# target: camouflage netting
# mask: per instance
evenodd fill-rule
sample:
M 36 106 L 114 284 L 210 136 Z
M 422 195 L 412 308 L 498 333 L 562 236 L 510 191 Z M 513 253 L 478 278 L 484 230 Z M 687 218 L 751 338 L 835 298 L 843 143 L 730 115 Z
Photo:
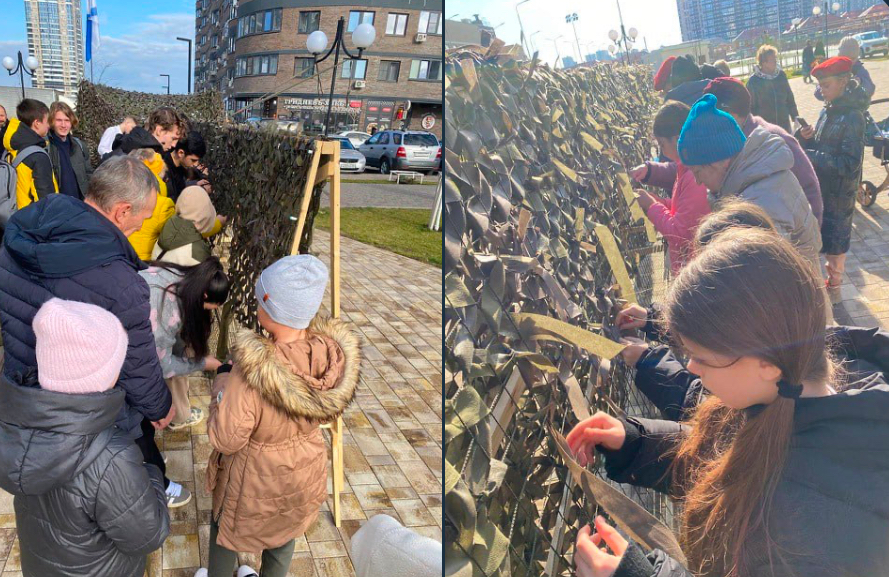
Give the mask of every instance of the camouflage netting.
M 254 288 L 260 272 L 278 259 L 290 254 L 314 147 L 315 140 L 240 127 L 221 127 L 209 125 L 198 125 L 207 142 L 208 152 L 204 160 L 214 189 L 213 200 L 218 213 L 229 217 L 225 234 L 217 237 L 216 252 L 226 259 L 232 289 L 223 316 L 227 321 L 222 325 L 228 327 L 233 320 L 238 325 L 258 329 Z M 300 254 L 310 249 L 314 219 L 319 207 L 324 183 L 315 187 L 299 249 Z M 224 331 L 220 338 L 219 354 L 225 357 L 227 345 Z
M 665 250 L 633 200 L 627 170 L 651 155 L 650 120 L 656 106 L 647 68 L 599 67 L 565 72 L 515 59 L 497 43 L 484 54 L 477 48 L 451 53 L 447 60 L 446 89 L 447 178 L 445 182 L 445 530 L 447 575 L 498 576 L 574 575 L 572 556 L 577 530 L 602 511 L 640 543 L 662 545 L 681 558 L 670 530 L 656 520 L 672 524 L 670 501 L 650 491 L 605 483 L 600 469 L 587 475 L 560 455 L 556 432 L 566 434 L 579 419 L 595 410 L 651 416 L 656 412 L 632 385 L 632 371 L 623 364 L 612 341 L 620 337 L 612 323 L 625 298 L 648 304 L 665 283 Z M 624 266 L 609 264 L 608 253 Z
M 276 260 L 290 253 L 315 141 L 267 131 L 258 131 L 242 127 L 221 126 L 224 116 L 219 93 L 209 92 L 193 95 L 160 95 L 126 91 L 83 81 L 79 90 L 77 111 L 80 121 L 77 134 L 87 140 L 94 155 L 96 146 L 106 128 L 120 122 L 125 115 L 131 115 L 143 122 L 156 107 L 169 106 L 186 115 L 207 142 L 208 152 L 203 160 L 213 185 L 212 199 L 218 213 L 230 217 L 224 231 L 214 238 L 214 251 L 226 264 L 232 286 L 229 300 L 223 311 L 219 330 L 214 332 L 218 354 L 224 357 L 227 353 L 229 330 L 234 324 L 258 329 L 253 291 L 259 273 Z M 323 183 L 314 189 L 299 251 L 303 254 L 309 250 L 315 214 L 319 208 Z
M 192 95 L 167 95 L 127 91 L 98 84 L 83 80 L 80 85 L 77 98 L 77 113 L 80 123 L 76 130 L 76 135 L 88 143 L 94 165 L 98 162 L 96 149 L 103 133 L 108 127 L 119 124 L 126 115 L 132 116 L 140 123 L 144 123 L 153 109 L 165 106 L 169 106 L 186 115 L 192 122 L 201 123 L 221 124 L 224 117 L 224 112 L 221 97 L 218 92 L 204 92 Z

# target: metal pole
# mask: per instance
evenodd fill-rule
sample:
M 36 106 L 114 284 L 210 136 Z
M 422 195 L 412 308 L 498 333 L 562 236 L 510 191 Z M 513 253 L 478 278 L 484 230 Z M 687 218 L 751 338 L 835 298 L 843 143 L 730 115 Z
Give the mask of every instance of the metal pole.
M 324 136 L 327 137 L 329 132 L 330 117 L 332 110 L 332 104 L 335 87 L 335 83 L 338 67 L 339 55 L 343 34 L 344 19 L 340 18 L 338 22 L 337 32 L 334 42 L 335 57 L 334 66 L 332 70 L 331 86 L 330 90 L 328 108 L 325 123 Z
M 529 47 L 527 43 L 528 42 L 525 36 L 523 28 L 523 24 L 520 17 L 519 10 L 519 6 L 524 3 L 531 0 L 522 0 L 515 5 L 517 17 L 520 27 L 520 37 L 523 49 L 527 51 Z M 529 51 L 528 53 L 529 57 L 531 54 Z
M 828 47 L 829 43 L 827 35 L 827 17 L 828 3 L 826 0 L 824 3 L 824 40 L 825 60 L 829 59 L 829 49 Z
M 630 61 L 628 44 L 627 43 L 627 38 L 624 25 L 622 18 L 622 12 L 620 7 L 619 0 L 616 0 L 617 7 L 619 15 L 619 19 L 621 28 L 621 37 L 623 41 L 626 55 L 626 65 L 629 66 Z
M 24 80 L 24 66 L 21 53 L 19 50 L 18 55 L 18 66 L 21 84 L 22 92 L 22 97 L 23 101 L 26 98 Z
M 188 38 L 177 37 L 177 40 L 182 41 L 187 43 L 188 47 L 187 88 L 189 94 L 191 93 L 192 67 L 192 40 Z
M 576 30 L 576 19 L 572 19 L 572 27 L 574 32 L 578 53 L 578 61 L 579 63 L 583 61 L 583 56 L 581 52 L 579 40 Z

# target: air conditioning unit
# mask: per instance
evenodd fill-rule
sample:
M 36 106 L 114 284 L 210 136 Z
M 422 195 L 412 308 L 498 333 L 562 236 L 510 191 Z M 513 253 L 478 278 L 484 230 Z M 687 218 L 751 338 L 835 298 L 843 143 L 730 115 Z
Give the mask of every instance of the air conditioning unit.
M 362 89 L 366 87 L 366 81 L 362 80 L 358 80 L 354 82 L 354 88 L 357 89 Z
M 417 43 L 421 43 L 426 42 L 427 38 L 427 34 L 423 33 L 418 33 L 415 38 L 415 42 Z

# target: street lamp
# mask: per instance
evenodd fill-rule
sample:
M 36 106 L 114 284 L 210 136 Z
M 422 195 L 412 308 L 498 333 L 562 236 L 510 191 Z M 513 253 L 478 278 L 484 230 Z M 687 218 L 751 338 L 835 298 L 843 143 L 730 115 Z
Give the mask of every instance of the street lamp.
M 556 68 L 560 59 L 560 54 L 558 46 L 558 40 L 564 36 L 560 35 L 554 38 L 546 39 L 552 41 L 556 50 L 556 59 L 554 65 L 554 69 Z M 564 64 L 563 67 L 564 69 Z
M 334 92 L 340 53 L 340 48 L 353 63 L 350 67 L 350 80 L 364 51 L 371 46 L 375 39 L 376 33 L 373 25 L 366 23 L 359 24 L 352 33 L 352 41 L 358 49 L 357 57 L 352 55 L 346 47 L 344 38 L 345 24 L 345 17 L 339 17 L 336 35 L 332 46 L 322 58 L 317 56 L 326 49 L 328 40 L 326 35 L 321 29 L 311 33 L 308 38 L 306 44 L 309 51 L 313 56 L 315 68 L 334 52 L 335 58 L 332 74 L 328 106 L 323 136 L 328 137 Z
M 535 52 L 537 51 L 537 47 L 535 42 L 534 41 L 534 37 L 535 35 L 540 33 L 541 31 L 542 30 L 538 30 L 534 32 L 529 36 L 529 43 L 531 44 L 532 48 Z
M 829 41 L 827 35 L 828 35 L 827 18 L 830 13 L 828 9 L 828 2 L 825 0 L 823 11 L 821 7 L 817 5 L 813 6 L 812 13 L 813 15 L 817 16 L 823 13 L 824 17 L 823 34 L 824 40 L 825 60 L 829 55 L 828 47 Z M 840 9 L 840 3 L 835 1 L 830 6 L 834 13 L 838 13 Z
M 572 13 L 565 16 L 566 23 L 571 23 L 574 32 L 577 48 L 579 61 L 582 61 L 583 58 L 581 52 L 580 45 L 576 30 L 576 24 L 575 24 L 578 19 L 577 13 Z
M 638 31 L 635 27 L 630 27 L 629 34 L 625 31 L 619 0 L 616 1 L 620 23 L 620 34 L 615 30 L 611 30 L 609 33 L 609 37 L 618 47 L 622 41 L 626 54 L 627 66 L 630 62 L 630 58 L 629 54 L 632 44 L 638 36 Z
M 531 0 L 520 0 L 515 6 L 517 17 L 520 27 L 520 39 L 523 49 L 527 51 L 528 47 L 526 43 L 525 36 L 522 23 L 519 12 L 519 6 L 530 1 Z
M 10 76 L 14 76 L 17 72 L 20 76 L 22 92 L 22 99 L 26 99 L 24 81 L 24 75 L 26 72 L 29 76 L 34 77 L 36 71 L 39 67 L 39 62 L 35 57 L 29 56 L 23 60 L 21 51 L 18 51 L 17 57 L 17 61 L 9 56 L 3 58 L 2 62 L 3 66 L 7 69 Z
M 180 41 L 187 42 L 188 46 L 188 63 L 187 82 L 187 86 L 188 94 L 192 93 L 191 92 L 191 86 L 192 74 L 191 70 L 192 62 L 192 40 L 188 38 L 178 37 L 177 36 L 177 40 Z
M 160 74 L 161 77 L 166 77 L 167 81 L 166 88 L 168 96 L 170 93 L 170 75 L 168 74 Z

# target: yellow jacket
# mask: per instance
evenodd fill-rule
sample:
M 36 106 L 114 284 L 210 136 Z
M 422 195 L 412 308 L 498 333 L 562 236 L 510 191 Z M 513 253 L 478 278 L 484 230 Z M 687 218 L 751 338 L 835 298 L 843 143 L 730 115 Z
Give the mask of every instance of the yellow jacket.
M 49 155 L 42 152 L 37 152 L 27 157 L 17 167 L 16 190 L 17 208 L 21 209 L 51 193 L 58 193 L 58 186 L 52 169 L 52 165 Z M 10 119 L 3 140 L 3 146 L 9 153 L 9 160 L 13 161 L 19 152 L 30 146 L 37 146 L 46 147 L 46 141 L 29 127 L 23 124 L 17 119 Z
M 175 204 L 167 195 L 166 185 L 162 179 L 158 178 L 159 190 L 157 202 L 151 217 L 145 220 L 140 230 L 132 234 L 128 237 L 138 256 L 144 261 L 150 260 L 157 240 L 166 223 L 175 212 Z

